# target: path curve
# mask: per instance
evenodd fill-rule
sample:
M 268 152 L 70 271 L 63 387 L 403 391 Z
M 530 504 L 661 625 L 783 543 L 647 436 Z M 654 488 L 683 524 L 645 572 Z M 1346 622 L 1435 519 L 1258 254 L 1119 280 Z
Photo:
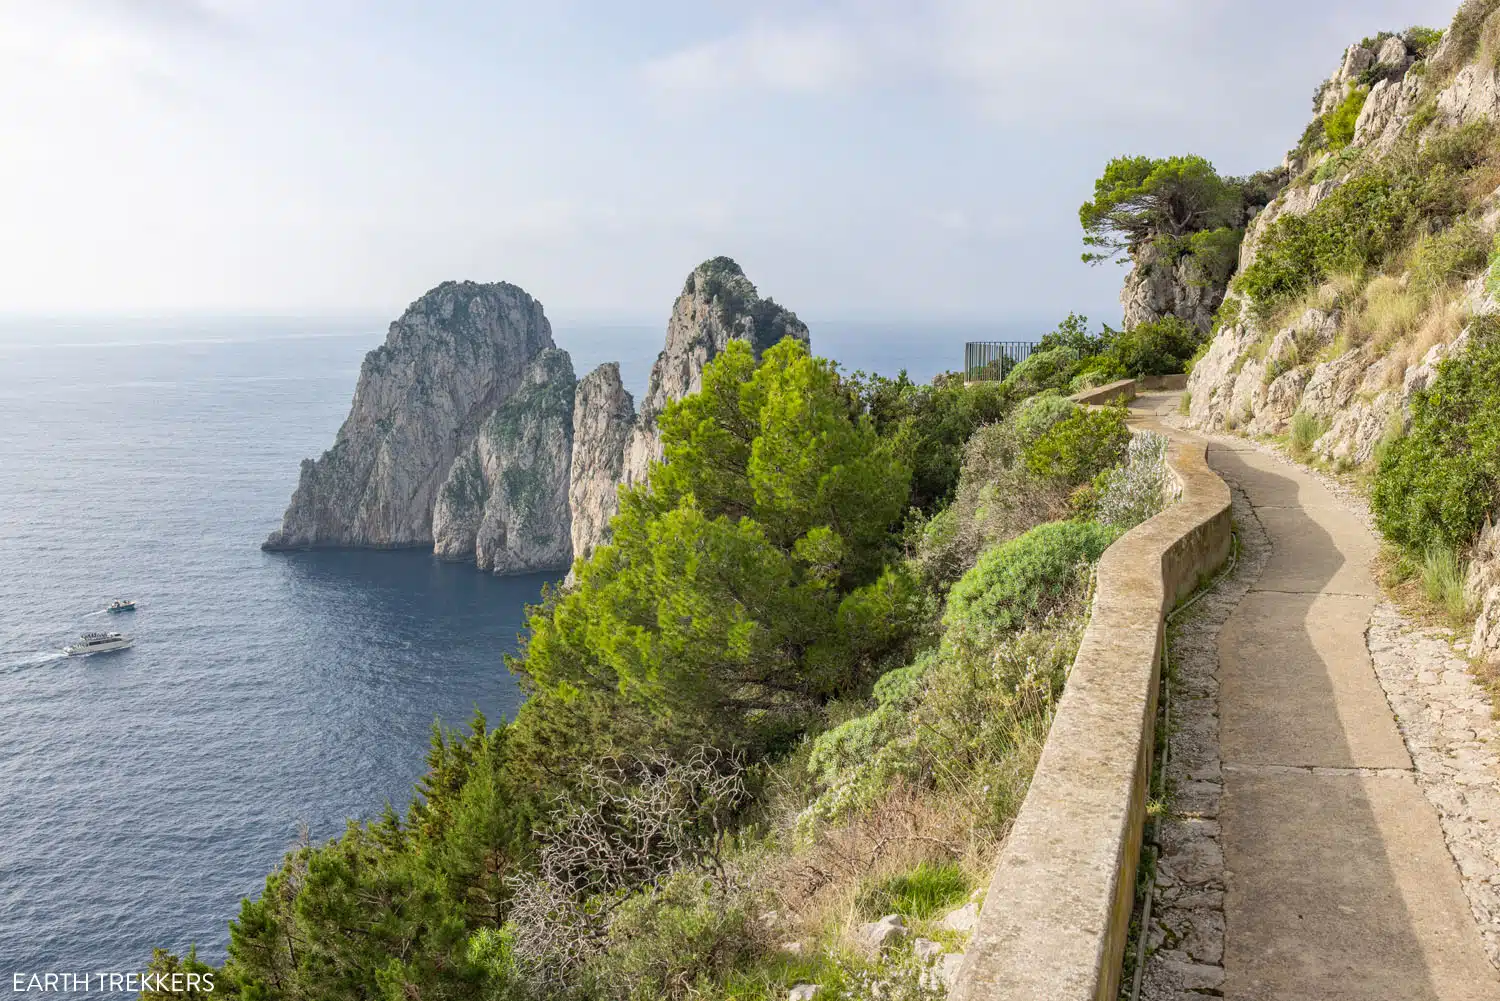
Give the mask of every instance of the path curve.
M 1238 1001 L 1500 1001 L 1500 974 L 1492 964 L 1437 812 L 1425 791 L 1365 639 L 1383 599 L 1369 569 L 1379 544 L 1362 520 L 1340 503 L 1317 476 L 1249 444 L 1210 438 L 1208 462 L 1233 488 L 1244 554 L 1236 574 L 1178 628 L 1172 751 L 1173 815 L 1165 824 L 1144 997 L 1182 1001 L 1216 995 Z M 1134 408 L 1164 414 L 1176 397 L 1152 394 Z

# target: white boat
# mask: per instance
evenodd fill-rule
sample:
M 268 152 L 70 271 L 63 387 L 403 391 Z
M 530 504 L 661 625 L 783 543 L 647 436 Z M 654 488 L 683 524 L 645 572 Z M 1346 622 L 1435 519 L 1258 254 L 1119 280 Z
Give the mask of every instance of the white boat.
M 112 652 L 125 649 L 133 645 L 133 639 L 125 634 L 114 632 L 83 633 L 78 642 L 64 648 L 64 652 L 70 656 L 79 656 L 100 653 Z
M 128 599 L 118 599 L 113 601 L 108 605 L 106 610 L 112 613 L 131 611 L 136 610 L 136 604 L 134 600 Z

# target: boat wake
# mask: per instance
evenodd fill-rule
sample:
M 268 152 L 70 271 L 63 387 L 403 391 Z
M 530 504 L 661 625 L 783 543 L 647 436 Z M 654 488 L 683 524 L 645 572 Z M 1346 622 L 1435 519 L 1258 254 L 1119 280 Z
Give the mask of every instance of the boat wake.
M 16 673 L 25 670 L 44 666 L 53 662 L 66 659 L 67 655 L 59 649 L 50 651 L 39 651 L 27 654 L 22 654 L 18 660 L 0 663 L 0 674 Z

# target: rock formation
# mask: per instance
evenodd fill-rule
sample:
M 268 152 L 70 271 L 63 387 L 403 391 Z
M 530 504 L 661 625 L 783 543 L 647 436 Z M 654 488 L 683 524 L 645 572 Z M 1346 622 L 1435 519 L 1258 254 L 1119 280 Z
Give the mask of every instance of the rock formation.
M 575 554 L 587 558 L 606 536 L 621 485 L 642 482 L 662 453 L 657 419 L 668 403 L 700 389 L 704 366 L 733 339 L 744 339 L 758 354 L 787 335 L 808 342 L 807 328 L 789 311 L 759 294 L 734 261 L 720 256 L 695 267 L 673 307 L 663 350 L 657 358 L 639 416 L 621 381 L 617 363 L 606 363 L 576 382 L 568 354 L 555 348 L 541 304 L 511 284 L 444 283 L 417 300 L 391 327 L 385 343 L 365 357 L 351 409 L 333 446 L 318 461 L 306 460 L 282 526 L 263 543 L 265 549 L 432 546 L 439 557 L 474 561 L 482 568 L 508 574 L 567 567 Z
M 663 348 L 652 369 L 646 394 L 625 452 L 623 483 L 632 484 L 645 480 L 651 463 L 662 458 L 660 431 L 655 423 L 668 402 L 699 391 L 703 369 L 733 338 L 747 341 L 757 355 L 789 335 L 807 344 L 809 336 L 807 327 L 792 313 L 768 298 L 762 298 L 734 260 L 718 256 L 699 265 L 688 277 L 683 290 L 674 303 Z
M 1167 259 L 1156 242 L 1148 242 L 1131 251 L 1132 267 L 1122 288 L 1120 299 L 1123 310 L 1124 327 L 1128 329 L 1172 315 L 1205 333 L 1210 330 L 1214 313 L 1225 296 L 1226 283 L 1199 275 L 1191 256 L 1183 256 L 1173 260 Z
M 432 516 L 434 552 L 446 559 L 473 559 L 480 568 L 504 574 L 568 567 L 572 557 L 569 503 L 570 457 L 573 442 L 575 378 L 567 352 L 547 348 L 531 362 L 517 391 L 497 406 L 481 424 L 471 444 L 455 460 L 437 497 Z
M 587 559 L 599 541 L 605 538 L 609 520 L 618 511 L 618 489 L 624 478 L 625 453 L 636 419 L 633 401 L 621 382 L 618 363 L 611 362 L 598 367 L 578 382 L 573 410 L 571 471 L 568 498 L 572 527 L 572 548 L 576 557 Z
M 433 505 L 456 457 L 469 449 L 482 423 L 521 386 L 526 372 L 540 353 L 553 347 L 551 330 L 540 303 L 513 285 L 445 282 L 418 299 L 390 327 L 385 343 L 364 358 L 350 413 L 332 446 L 320 459 L 303 461 L 298 485 L 280 527 L 265 541 L 266 550 L 333 546 L 404 547 L 432 544 Z

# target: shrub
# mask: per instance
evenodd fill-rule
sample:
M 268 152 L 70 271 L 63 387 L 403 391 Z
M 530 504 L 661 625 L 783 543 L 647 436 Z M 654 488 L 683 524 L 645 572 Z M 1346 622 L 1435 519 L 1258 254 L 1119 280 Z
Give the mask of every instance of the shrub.
M 895 912 L 911 919 L 926 920 L 961 902 L 967 897 L 970 887 L 968 878 L 959 865 L 950 862 L 941 864 L 923 863 L 908 872 L 888 877 L 867 888 L 858 896 L 857 907 L 864 916 L 872 918 Z
M 1356 86 L 1327 117 L 1324 126 L 1330 150 L 1337 150 L 1347 146 L 1354 138 L 1358 118 L 1368 95 L 1368 87 Z
M 1237 227 L 1221 227 L 1194 233 L 1186 241 L 1185 255 L 1190 263 L 1190 282 L 1195 285 L 1209 287 L 1222 287 L 1232 275 L 1237 265 L 1240 247 L 1245 231 Z
M 1428 56 L 1435 50 L 1444 33 L 1441 29 L 1437 29 L 1420 26 L 1413 26 L 1404 33 L 1405 41 L 1416 53 L 1419 58 Z
M 1048 389 L 1061 390 L 1067 387 L 1071 380 L 1080 358 L 1078 351 L 1070 347 L 1058 347 L 1035 351 L 1024 361 L 1014 368 L 1006 378 L 1005 384 L 1013 389 L 1018 396 L 1030 396 Z
M 1500 321 L 1485 316 L 1474 321 L 1470 329 L 1471 344 L 1465 354 L 1443 361 L 1432 384 L 1414 397 L 1410 433 L 1390 443 L 1377 467 L 1371 503 L 1380 528 L 1388 538 L 1412 551 L 1421 552 L 1436 544 L 1457 550 L 1468 546 L 1500 496 Z
M 1364 166 L 1305 216 L 1280 216 L 1269 229 L 1255 261 L 1236 280 L 1235 287 L 1249 295 L 1262 315 L 1338 273 L 1369 274 L 1408 246 L 1414 236 L 1434 220 L 1458 216 L 1468 207 L 1468 183 L 1489 154 L 1491 126 L 1477 122 L 1434 135 L 1423 145 L 1410 139 L 1380 161 Z
M 821 792 L 798 819 L 804 829 L 879 802 L 901 783 L 939 789 L 978 813 L 973 819 L 999 830 L 1013 815 L 1024 795 L 1034 761 L 1045 738 L 1048 720 L 1076 651 L 1082 625 L 1082 577 L 1075 575 L 1044 625 L 1008 634 L 993 634 L 990 643 L 947 642 L 900 671 L 890 685 L 877 685 L 877 705 L 867 716 L 849 720 L 816 739 L 807 763 Z
M 1125 464 L 1101 474 L 1097 482 L 1096 517 L 1100 522 L 1124 531 L 1154 516 L 1164 506 L 1167 475 L 1166 460 L 1167 438 L 1152 431 L 1132 435 Z
M 1129 376 L 1163 375 L 1183 372 L 1204 340 L 1199 331 L 1174 315 L 1169 315 L 1157 320 L 1142 324 L 1113 336 L 1107 356 L 1117 361 L 1118 368 Z
M 1123 404 L 1096 410 L 1079 408 L 1055 424 L 1022 450 L 1027 470 L 1034 476 L 1071 487 L 1088 481 L 1105 469 L 1118 464 L 1124 457 L 1130 438 Z
M 955 584 L 949 594 L 944 624 L 968 630 L 981 636 L 1018 628 L 1029 621 L 1038 621 L 1061 601 L 1074 581 L 1079 564 L 1095 561 L 1118 535 L 1117 529 L 1090 522 L 1056 522 L 1036 527 L 1021 536 L 984 553 L 976 565 Z
M 1294 458 L 1302 459 L 1310 454 L 1312 446 L 1325 431 L 1323 422 L 1313 415 L 1305 411 L 1299 410 L 1293 415 L 1289 441 L 1289 449 Z
M 1472 277 L 1485 267 L 1489 256 L 1488 241 L 1480 227 L 1470 219 L 1464 218 L 1436 234 L 1421 234 L 1413 248 L 1410 264 L 1412 288 L 1427 301 L 1452 282 Z

